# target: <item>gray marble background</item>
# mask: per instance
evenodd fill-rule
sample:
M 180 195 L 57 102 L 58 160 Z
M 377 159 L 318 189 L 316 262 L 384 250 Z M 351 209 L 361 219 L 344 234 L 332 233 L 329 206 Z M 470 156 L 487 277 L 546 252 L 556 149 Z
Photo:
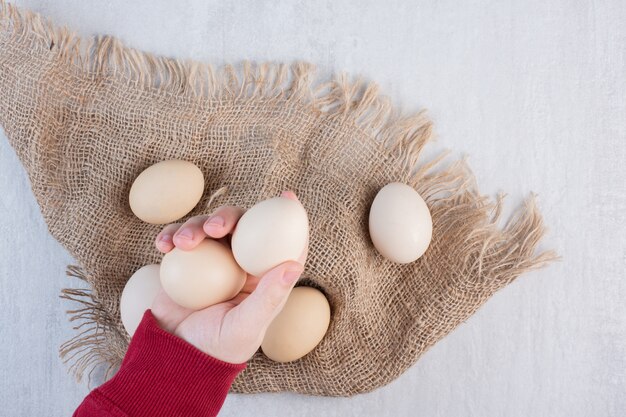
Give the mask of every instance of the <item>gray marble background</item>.
M 379 82 L 386 93 L 408 112 L 427 106 L 436 123 L 439 140 L 434 148 L 450 147 L 457 156 L 467 153 L 483 192 L 508 191 L 509 209 L 520 203 L 530 190 L 537 192 L 550 232 L 543 245 L 560 251 L 564 261 L 525 276 L 496 295 L 478 313 L 432 349 L 400 379 L 372 393 L 345 399 L 308 397 L 294 394 L 229 395 L 223 410 L 223 416 L 585 416 L 626 416 L 626 186 L 626 24 L 626 2 L 618 1 L 412 1 L 321 0 L 317 1 L 138 1 L 14 0 L 84 34 L 113 34 L 134 47 L 166 55 L 222 63 L 245 59 L 282 61 L 307 60 L 317 64 L 323 73 L 345 70 Z M 62 287 L 77 285 L 64 275 L 65 266 L 73 260 L 49 235 L 29 187 L 27 176 L 1 132 L 0 137 L 0 416 L 69 416 L 89 390 L 84 384 L 76 385 L 57 356 L 58 345 L 74 334 L 64 312 L 71 306 L 57 298 Z

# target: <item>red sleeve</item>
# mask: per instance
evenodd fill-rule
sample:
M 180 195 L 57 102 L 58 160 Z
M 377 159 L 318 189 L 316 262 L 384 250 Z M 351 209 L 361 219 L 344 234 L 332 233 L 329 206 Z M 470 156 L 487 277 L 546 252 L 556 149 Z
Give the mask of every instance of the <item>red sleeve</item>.
M 74 413 L 73 417 L 183 417 L 208 417 L 217 415 L 224 401 L 230 387 L 237 374 L 245 368 L 246 364 L 230 364 L 214 358 L 202 352 L 190 344 L 160 328 L 150 310 L 147 310 L 137 330 L 132 339 L 125 357 L 119 370 L 112 379 L 90 393 Z

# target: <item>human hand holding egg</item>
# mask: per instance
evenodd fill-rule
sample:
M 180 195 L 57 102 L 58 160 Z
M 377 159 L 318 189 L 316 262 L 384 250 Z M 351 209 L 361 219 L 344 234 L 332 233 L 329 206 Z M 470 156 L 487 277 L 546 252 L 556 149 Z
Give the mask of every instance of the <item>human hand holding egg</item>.
M 287 261 L 270 270 L 261 277 L 246 274 L 245 281 L 240 292 L 232 299 L 197 311 L 178 305 L 161 289 L 152 306 L 152 312 L 162 328 L 182 338 L 204 352 L 218 359 L 232 363 L 241 363 L 247 361 L 258 349 L 262 342 L 267 328 L 282 308 L 301 273 L 307 256 L 308 241 L 304 250 L 296 261 Z M 244 211 L 239 207 L 226 206 L 218 209 L 210 216 L 195 216 L 183 224 L 172 224 L 165 227 L 156 239 L 156 246 L 162 253 L 168 253 L 177 248 L 184 251 L 189 251 L 195 248 L 208 238 L 217 240 L 228 245 L 233 232 Z M 293 192 L 283 192 L 282 197 L 298 201 Z

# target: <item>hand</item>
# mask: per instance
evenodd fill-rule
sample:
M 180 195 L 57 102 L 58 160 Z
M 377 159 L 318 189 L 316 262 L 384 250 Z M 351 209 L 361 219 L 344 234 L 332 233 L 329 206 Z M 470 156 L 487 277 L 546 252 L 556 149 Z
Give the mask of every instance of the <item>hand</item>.
M 204 352 L 220 360 L 231 363 L 242 363 L 251 358 L 261 345 L 266 329 L 283 307 L 291 291 L 302 272 L 308 250 L 308 240 L 305 249 L 298 261 L 288 261 L 274 268 L 260 278 L 248 274 L 241 292 L 231 300 L 196 311 L 181 307 L 171 300 L 162 289 L 152 305 L 152 312 L 163 329 L 180 337 Z M 155 243 L 160 252 L 167 253 L 175 247 L 185 250 L 191 250 L 206 238 L 210 238 L 230 243 L 230 236 L 245 210 L 232 206 L 224 206 L 215 210 L 211 216 L 195 216 L 183 224 L 169 224 L 158 235 Z M 287 191 L 282 193 L 283 197 L 299 200 L 293 192 Z

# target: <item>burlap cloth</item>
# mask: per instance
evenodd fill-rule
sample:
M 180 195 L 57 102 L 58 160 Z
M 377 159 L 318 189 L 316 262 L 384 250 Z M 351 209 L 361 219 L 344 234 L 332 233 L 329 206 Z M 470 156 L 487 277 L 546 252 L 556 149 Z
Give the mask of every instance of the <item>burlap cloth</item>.
M 2 3 L 0 15 L 0 122 L 28 174 L 35 195 L 50 232 L 81 265 L 68 267 L 69 274 L 88 281 L 91 290 L 66 289 L 62 296 L 79 304 L 70 314 L 80 325 L 77 336 L 61 347 L 61 354 L 78 376 L 104 362 L 112 374 L 123 357 L 129 340 L 120 322 L 119 297 L 127 279 L 141 266 L 161 261 L 152 241 L 161 227 L 142 222 L 131 213 L 127 194 L 136 175 L 155 162 L 175 158 L 191 161 L 199 166 L 207 179 L 204 197 L 190 216 L 209 212 L 223 203 L 248 207 L 285 189 L 294 189 L 308 211 L 311 225 L 310 254 L 301 283 L 323 289 L 332 307 L 332 320 L 326 337 L 314 351 L 297 362 L 276 364 L 258 352 L 232 386 L 235 392 L 291 391 L 328 396 L 347 396 L 372 390 L 393 380 L 418 360 L 426 350 L 474 313 L 490 296 L 523 273 L 553 258 L 553 252 L 535 253 L 545 229 L 531 197 L 503 228 L 496 224 L 502 202 L 481 196 L 464 161 L 450 162 L 444 156 L 428 163 L 417 163 L 421 151 L 431 137 L 431 122 L 422 114 L 401 117 L 377 91 L 377 86 L 340 77 L 323 83 L 315 79 L 310 65 L 244 64 L 215 71 L 209 65 L 158 57 L 122 45 L 110 36 L 81 40 L 65 28 L 57 28 L 41 17 Z M 397 265 L 378 255 L 368 236 L 368 210 L 379 188 L 394 180 L 410 184 L 426 199 L 433 216 L 433 241 L 423 258 L 409 265 Z M 47 279 L 51 277 L 22 277 L 26 279 Z

